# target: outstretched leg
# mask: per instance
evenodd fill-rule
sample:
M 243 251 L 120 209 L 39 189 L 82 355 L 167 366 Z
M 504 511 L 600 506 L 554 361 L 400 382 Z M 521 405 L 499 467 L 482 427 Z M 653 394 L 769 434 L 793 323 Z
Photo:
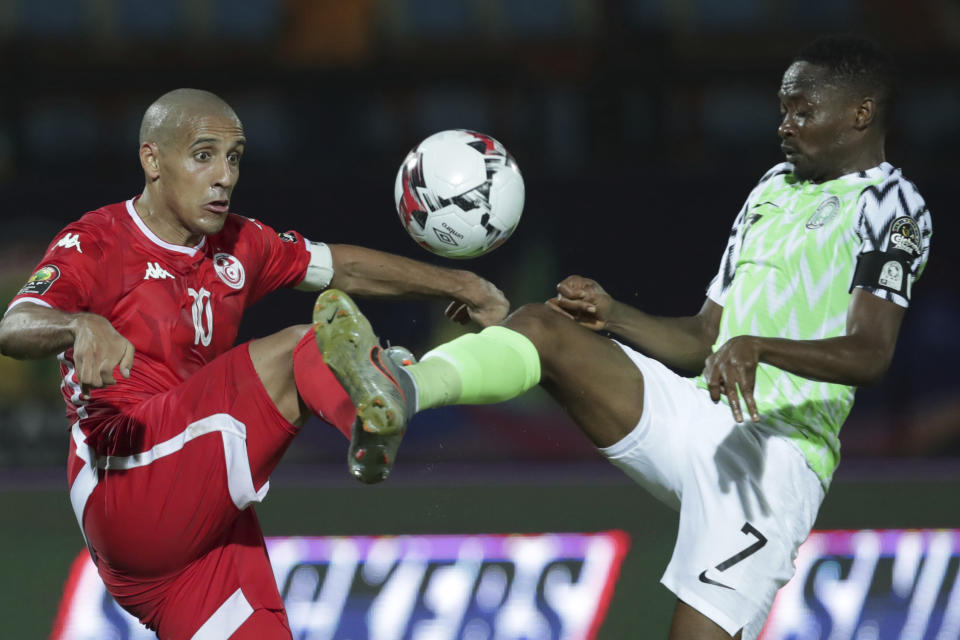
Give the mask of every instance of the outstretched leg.
M 336 290 L 327 290 L 319 296 L 314 309 L 313 342 L 302 345 L 304 350 L 311 350 L 294 361 L 295 374 L 302 394 L 314 367 L 301 364 L 311 353 L 323 357 L 317 365 L 331 370 L 349 397 L 356 412 L 348 436 L 351 442 L 348 452 L 348 469 L 353 476 L 365 483 L 384 481 L 392 469 L 408 418 L 414 413 L 416 400 L 410 379 L 401 373 L 401 368 L 414 362 L 413 354 L 401 347 L 382 348 L 368 321 L 347 295 Z
M 250 343 L 250 356 L 260 381 L 278 410 L 288 421 L 298 426 L 304 424 L 311 414 L 317 415 L 339 429 L 351 442 L 348 452 L 348 468 L 351 474 L 367 484 L 382 481 L 390 473 L 414 403 L 412 389 L 405 391 L 404 386 L 408 378 L 398 375 L 398 369 L 415 361 L 412 354 L 401 346 L 382 350 L 367 320 L 348 296 L 336 290 L 327 290 L 318 297 L 314 312 L 314 324 L 294 326 Z
M 643 379 L 641 373 L 616 343 L 582 327 L 543 304 L 531 304 L 522 307 L 506 319 L 501 327 L 490 327 L 477 334 L 464 335 L 425 354 L 421 362 L 406 369 L 416 381 L 421 409 L 449 404 L 470 404 L 500 402 L 519 395 L 538 382 L 550 393 L 597 446 L 604 447 L 619 441 L 635 427 L 643 411 Z
M 597 447 L 607 447 L 619 441 L 637 426 L 643 410 L 643 378 L 640 372 L 615 342 L 582 327 L 543 304 L 532 304 L 523 307 L 506 319 L 504 326 L 524 335 L 536 346 L 541 362 L 541 384 L 580 427 Z
M 312 414 L 320 417 L 338 429 L 349 439 L 356 412 L 352 402 L 324 361 L 316 345 L 311 325 L 297 325 L 289 327 L 269 336 L 251 341 L 249 345 L 250 358 L 258 377 L 271 400 L 283 417 L 295 426 L 303 426 Z
M 271 399 L 283 416 L 294 425 L 302 426 L 309 417 L 310 413 L 300 398 L 296 387 L 292 365 L 294 349 L 306 333 L 311 329 L 311 325 L 295 325 L 287 328 L 269 336 L 251 341 L 249 349 L 250 357 L 258 376 Z
M 597 447 L 606 448 L 621 442 L 636 429 L 644 411 L 644 374 L 618 344 L 581 326 L 542 304 L 532 304 L 523 307 L 507 318 L 501 327 L 459 338 L 425 355 L 422 362 L 407 369 L 417 380 L 421 398 L 427 397 L 427 406 L 473 402 L 482 397 L 487 403 L 505 400 L 522 392 L 523 388 L 515 384 L 512 394 L 508 386 L 498 387 L 507 369 L 521 369 L 524 365 L 519 343 L 510 349 L 503 349 L 500 343 L 514 341 L 518 335 L 536 352 L 539 364 L 539 383 L 552 395 Z M 719 640 L 732 638 L 724 629 L 698 610 L 678 600 L 671 625 L 670 640 Z M 441 403 L 431 398 L 429 386 L 444 387 Z M 451 385 L 449 378 L 480 377 L 480 382 L 462 381 Z M 498 359 L 500 367 L 496 368 L 489 363 Z M 489 392 L 498 388 L 501 396 Z M 505 328 L 514 335 L 500 333 Z

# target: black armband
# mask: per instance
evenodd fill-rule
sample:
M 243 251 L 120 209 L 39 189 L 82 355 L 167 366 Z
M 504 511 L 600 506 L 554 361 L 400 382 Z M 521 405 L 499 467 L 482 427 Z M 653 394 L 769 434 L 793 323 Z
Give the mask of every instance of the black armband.
M 857 264 L 849 291 L 858 285 L 875 289 L 882 289 L 900 295 L 909 302 L 911 292 L 912 278 L 909 256 L 906 252 L 897 250 L 891 251 L 872 251 L 860 255 Z

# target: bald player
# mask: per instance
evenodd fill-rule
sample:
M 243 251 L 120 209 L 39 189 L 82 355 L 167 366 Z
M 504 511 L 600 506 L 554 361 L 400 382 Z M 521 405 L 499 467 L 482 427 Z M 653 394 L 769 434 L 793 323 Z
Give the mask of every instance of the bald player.
M 365 481 L 381 480 L 390 469 L 400 434 L 378 436 L 395 417 L 371 405 L 362 415 L 369 432 L 357 425 L 355 405 L 324 363 L 309 325 L 293 326 L 272 335 L 233 347 L 242 314 L 249 305 L 275 289 L 292 286 L 314 292 L 331 286 L 357 295 L 453 298 L 448 316 L 487 325 L 503 320 L 509 304 L 497 287 L 471 273 L 439 268 L 360 247 L 312 242 L 293 231 L 278 233 L 264 223 L 229 212 L 246 142 L 241 122 L 228 104 L 210 92 L 181 88 L 163 95 L 145 111 L 138 154 L 146 181 L 142 194 L 88 213 L 57 234 L 31 278 L 12 301 L 0 325 L 0 352 L 16 358 L 59 357 L 71 441 L 67 468 L 71 502 L 97 569 L 113 598 L 162 638 L 290 638 L 290 631 L 252 504 L 266 497 L 269 476 L 311 411 L 351 437 L 352 472 Z M 376 344 L 368 355 L 386 367 L 410 357 L 405 350 L 380 350 Z M 337 294 L 329 293 L 327 303 L 336 304 Z

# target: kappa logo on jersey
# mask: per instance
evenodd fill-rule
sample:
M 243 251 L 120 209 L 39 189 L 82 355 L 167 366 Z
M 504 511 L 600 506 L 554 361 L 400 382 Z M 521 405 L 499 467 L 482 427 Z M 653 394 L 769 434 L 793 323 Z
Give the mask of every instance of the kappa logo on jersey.
M 907 216 L 902 216 L 893 221 L 890 230 L 890 242 L 891 248 L 899 249 L 905 252 L 912 257 L 919 255 L 921 250 L 920 232 L 916 221 Z
M 214 267 L 221 280 L 233 289 L 240 289 L 244 286 L 245 280 L 245 272 L 242 264 L 237 258 L 230 254 L 224 253 L 217 253 L 214 257 Z
M 821 228 L 832 220 L 837 215 L 840 210 L 841 203 L 837 196 L 831 196 L 819 204 L 815 212 L 806 223 L 806 228 L 812 230 Z
M 56 265 L 45 265 L 36 271 L 18 293 L 17 295 L 29 294 L 34 295 L 43 295 L 60 276 L 60 271 Z
M 203 288 L 197 291 L 192 288 L 188 288 L 188 294 L 193 298 L 192 313 L 193 322 L 195 327 L 195 345 L 209 346 L 212 339 L 213 328 L 212 315 L 212 306 L 210 302 L 210 292 Z
M 83 253 L 80 243 L 78 234 L 67 233 L 56 243 L 55 247 L 72 248 L 76 248 L 78 252 Z
M 164 269 L 159 263 L 153 262 L 147 262 L 146 272 L 143 280 L 152 279 L 157 279 L 174 278 L 174 276 Z

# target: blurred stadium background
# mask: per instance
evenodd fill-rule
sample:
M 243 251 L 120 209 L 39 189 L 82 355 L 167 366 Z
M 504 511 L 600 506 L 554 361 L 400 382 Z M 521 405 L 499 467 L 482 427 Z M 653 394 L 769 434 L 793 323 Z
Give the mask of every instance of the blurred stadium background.
M 953 0 L 4 0 L 0 2 L 0 186 L 4 226 L 0 241 L 0 297 L 8 301 L 21 286 L 57 230 L 86 211 L 136 195 L 143 186 L 135 149 L 141 112 L 162 92 L 183 86 L 212 89 L 236 107 L 249 139 L 233 210 L 322 241 L 356 243 L 439 263 L 407 239 L 391 203 L 394 174 L 406 152 L 427 134 L 446 128 L 472 128 L 498 137 L 516 157 L 527 182 L 527 210 L 514 238 L 491 255 L 464 265 L 498 283 L 514 304 L 547 298 L 560 277 L 575 272 L 597 278 L 614 296 L 657 314 L 687 314 L 699 309 L 734 215 L 757 178 L 778 160 L 776 89 L 794 50 L 820 33 L 851 31 L 870 35 L 888 47 L 900 65 L 902 84 L 888 145 L 888 158 L 919 186 L 934 215 L 933 257 L 916 289 L 892 367 L 880 387 L 862 390 L 842 436 L 844 459 L 817 528 L 960 528 L 960 336 L 960 294 L 951 240 L 956 234 L 957 147 L 960 135 L 960 5 Z M 674 599 L 657 582 L 672 549 L 676 517 L 603 462 L 570 422 L 539 392 L 503 406 L 438 410 L 416 418 L 393 476 L 384 486 L 361 487 L 345 476 L 345 441 L 317 422 L 300 434 L 259 513 L 268 536 L 626 531 L 631 540 L 599 638 L 665 637 Z M 66 429 L 54 361 L 22 363 L 0 356 L 0 637 L 39 638 L 49 635 L 71 562 L 83 546 L 65 489 Z M 382 337 L 421 351 L 460 330 L 445 324 L 440 303 L 364 303 Z M 240 338 L 259 336 L 309 317 L 311 297 L 284 291 L 250 310 Z M 850 639 L 898 637 L 913 593 L 909 588 L 886 623 L 852 627 Z M 960 614 L 957 555 L 943 573 L 938 623 Z M 820 606 L 821 632 L 794 637 L 825 638 L 836 621 Z M 956 638 L 932 623 L 914 637 Z

